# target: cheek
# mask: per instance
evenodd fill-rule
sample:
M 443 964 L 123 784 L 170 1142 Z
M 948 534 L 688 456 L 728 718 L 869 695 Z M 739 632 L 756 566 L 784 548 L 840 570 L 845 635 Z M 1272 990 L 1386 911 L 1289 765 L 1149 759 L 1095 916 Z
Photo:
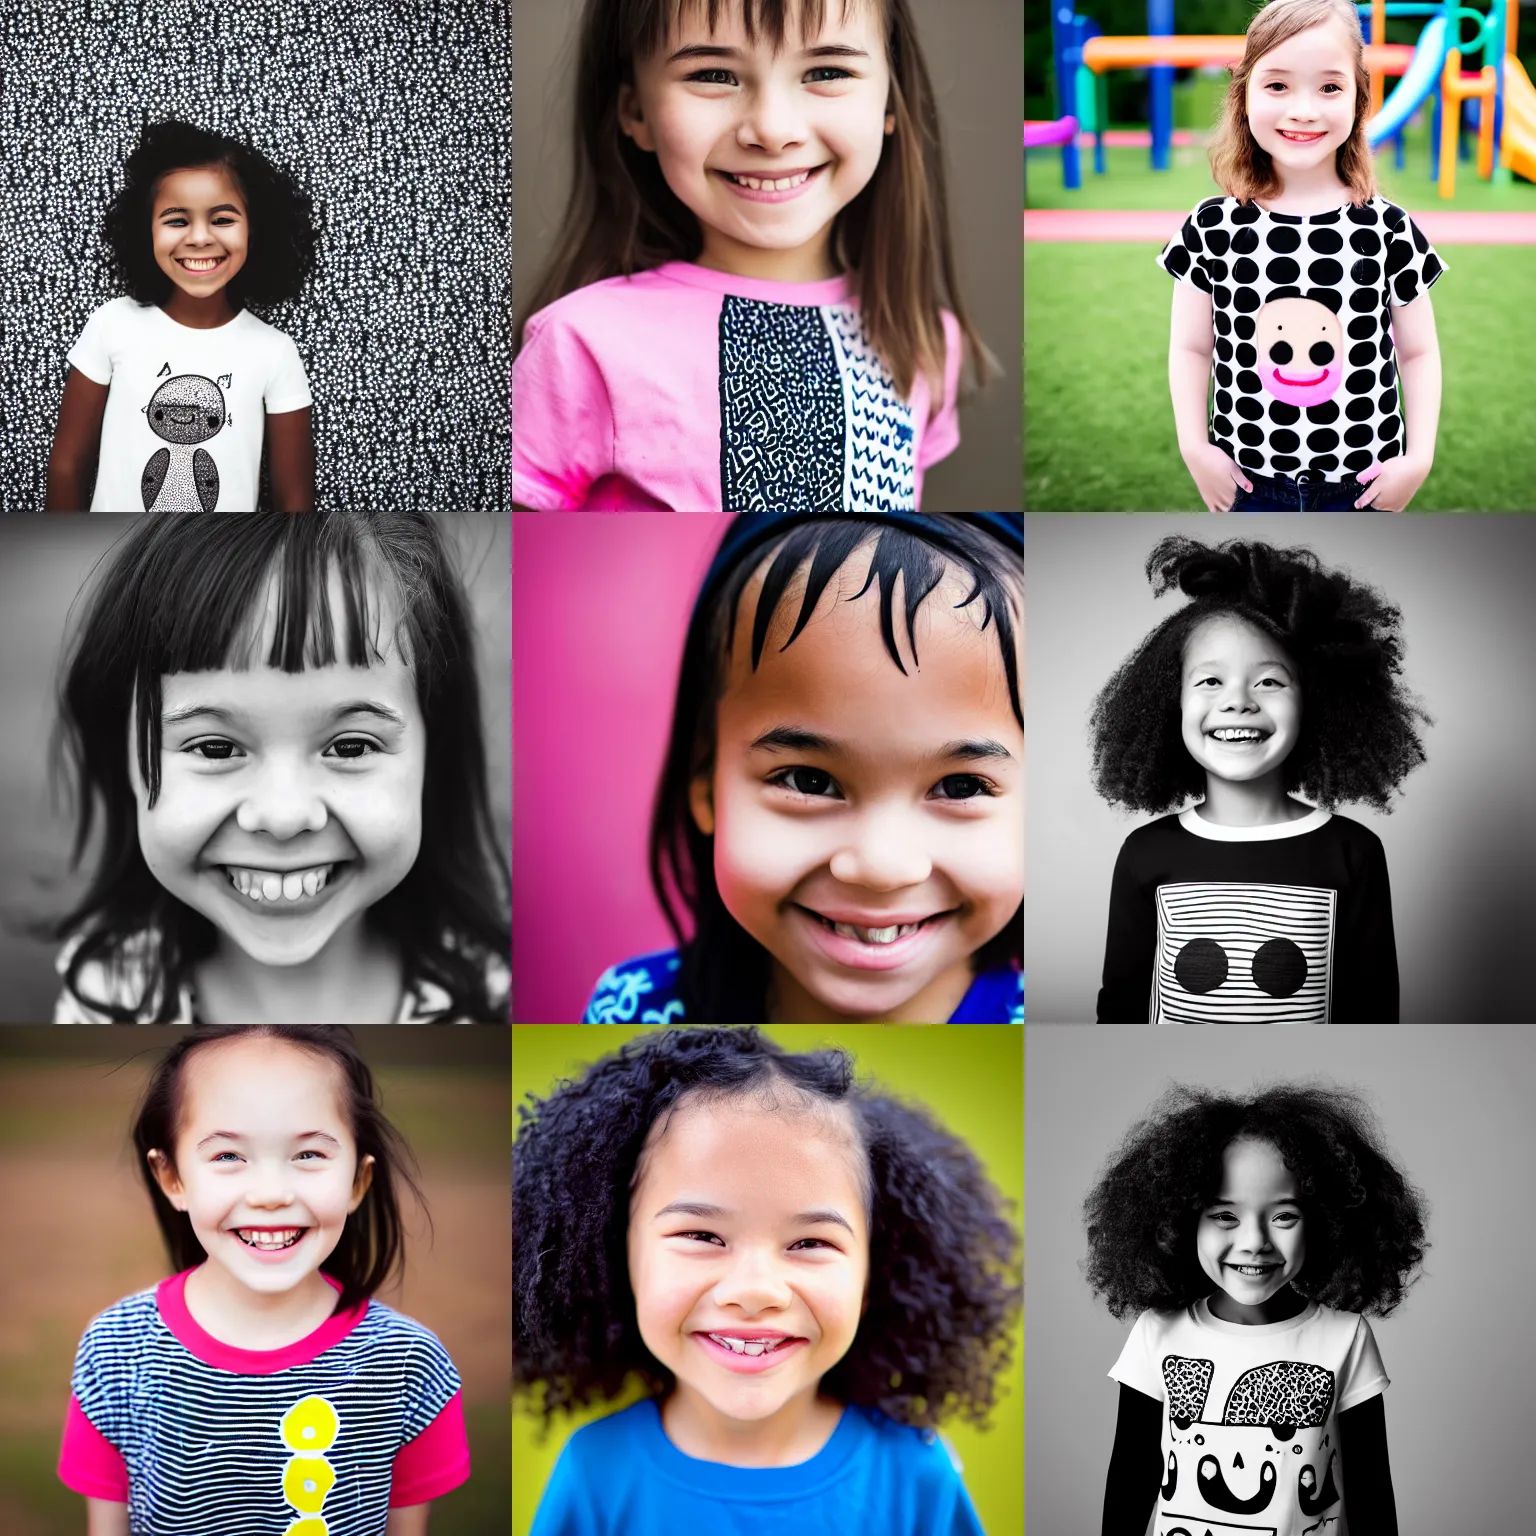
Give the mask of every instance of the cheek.
M 729 907 L 734 901 L 744 906 L 777 900 L 820 861 L 817 853 L 823 838 L 808 825 L 769 814 L 745 795 L 728 790 L 723 800 L 718 800 L 714 855 L 717 884 Z

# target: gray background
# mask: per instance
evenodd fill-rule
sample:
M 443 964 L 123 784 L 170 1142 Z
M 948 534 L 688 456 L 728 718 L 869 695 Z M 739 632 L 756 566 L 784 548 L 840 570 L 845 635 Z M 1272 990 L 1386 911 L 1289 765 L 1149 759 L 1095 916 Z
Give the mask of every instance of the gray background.
M 961 446 L 925 473 L 923 511 L 1019 509 L 1022 505 L 1020 343 L 1022 319 L 1021 219 L 1022 215 L 1022 9 L 1004 0 L 909 0 L 939 107 L 946 161 L 951 227 L 960 286 L 981 335 L 1003 369 L 1003 375 L 960 407 Z M 580 0 L 512 0 L 515 73 L 513 227 L 517 256 L 514 277 L 531 291 L 558 229 L 569 181 L 569 123 Z
M 70 349 L 91 312 L 113 297 L 99 225 L 142 121 L 175 116 L 249 141 L 291 172 L 312 197 L 322 233 L 315 273 L 299 301 L 259 313 L 294 339 L 311 382 L 320 505 L 489 511 L 510 509 L 508 176 L 510 112 L 506 0 L 97 0 L 16 0 L 0 9 L 0 284 L 0 509 L 38 512 Z
M 1536 1144 L 1529 1107 L 1536 1092 L 1536 1030 L 1501 1026 L 1388 1030 L 1366 1025 L 1330 1029 L 1149 1030 L 1127 1025 L 1084 1030 L 1026 1028 L 1026 1203 L 1030 1245 L 1026 1263 L 1026 1519 L 1029 1530 L 1051 1536 L 1098 1531 L 1120 1389 L 1107 1375 L 1129 1331 L 1093 1296 L 1077 1268 L 1086 1251 L 1080 1203 L 1117 1142 L 1170 1080 L 1247 1093 L 1257 1081 L 1319 1075 L 1370 1095 L 1393 1154 L 1428 1199 L 1430 1247 L 1423 1277 L 1391 1319 L 1370 1319 L 1390 1378 L 1384 1406 L 1396 1502 L 1405 1534 L 1487 1536 L 1530 1528 L 1530 1427 L 1536 1420 L 1536 1335 L 1529 1316 L 1530 1278 L 1536 1258 L 1529 1211 Z
M 1238 537 L 1309 546 L 1321 559 L 1377 586 L 1403 612 L 1404 677 L 1437 722 L 1423 731 L 1428 762 L 1408 776 L 1389 816 L 1353 804 L 1338 808 L 1382 837 L 1389 865 L 1404 1023 L 1527 1022 L 1536 1017 L 1536 978 L 1523 959 L 1536 928 L 1536 811 L 1530 803 L 1536 724 L 1530 708 L 1536 635 L 1528 582 L 1536 563 L 1536 521 L 1500 515 L 1344 516 L 1325 514 L 1254 514 L 1204 519 L 1157 514 L 1027 515 L 1030 761 L 1027 918 L 1028 1018 L 1044 1023 L 1092 1022 L 1100 979 L 1112 869 L 1124 836 L 1153 817 L 1111 809 L 1091 788 L 1088 716 L 1095 693 L 1146 634 L 1187 600 L 1176 592 L 1155 600 L 1142 568 L 1157 539 L 1178 531 L 1211 543 Z
M 62 914 L 84 889 L 85 879 L 66 872 L 73 831 L 62 784 L 49 780 L 48 745 L 55 718 L 55 686 L 66 625 L 78 592 L 99 559 L 143 520 L 132 514 L 0 518 L 0 702 L 7 728 L 0 740 L 0 985 L 0 1023 L 37 1023 L 51 1020 L 59 985 L 53 966 L 57 947 L 17 932 L 19 923 Z M 510 514 L 442 518 L 451 556 L 463 578 L 473 610 L 491 805 L 501 847 L 510 847 Z

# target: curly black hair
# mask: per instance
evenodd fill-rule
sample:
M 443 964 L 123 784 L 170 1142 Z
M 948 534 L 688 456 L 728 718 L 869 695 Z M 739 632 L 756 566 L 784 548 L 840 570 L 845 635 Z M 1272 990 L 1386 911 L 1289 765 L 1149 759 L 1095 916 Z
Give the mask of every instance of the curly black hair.
M 250 229 L 248 255 L 239 272 L 229 281 L 226 291 L 232 308 L 264 307 L 296 299 L 314 266 L 317 239 L 312 201 L 289 173 L 252 146 L 237 139 L 175 119 L 146 123 L 124 166 L 125 179 L 103 218 L 103 236 L 112 258 L 116 280 L 141 305 L 163 305 L 171 295 L 174 284 L 155 262 L 151 227 L 154 195 L 162 178 L 173 170 L 216 165 L 226 168 L 239 185 L 246 201 Z
M 548 1427 L 557 1414 L 619 1397 L 633 1372 L 656 1397 L 670 1392 L 675 1378 L 647 1349 L 639 1331 L 626 1254 L 630 1199 L 646 1138 L 683 1103 L 794 1090 L 798 1106 L 850 1116 L 862 1151 L 861 1176 L 870 1217 L 868 1306 L 849 1352 L 822 1380 L 822 1390 L 842 1402 L 873 1408 L 902 1424 L 927 1426 L 954 1415 L 983 1424 L 993 1404 L 995 1378 L 1011 1360 L 1010 1328 L 1021 1306 L 1018 1235 L 1005 1214 L 1006 1203 L 967 1146 L 921 1110 L 886 1096 L 855 1077 L 853 1060 L 840 1049 L 791 1054 L 751 1026 L 666 1028 L 634 1038 L 546 1096 L 520 1106 L 513 1160 L 513 1382 Z
M 1089 1243 L 1084 1275 L 1117 1319 L 1142 1310 L 1177 1311 L 1216 1289 L 1197 1261 L 1194 1238 L 1201 1211 L 1219 1196 L 1225 1150 L 1240 1138 L 1272 1145 L 1297 1181 L 1305 1221 L 1306 1255 L 1294 1288 L 1302 1296 L 1338 1310 L 1387 1316 L 1401 1304 L 1427 1247 L 1424 1199 L 1386 1152 L 1376 1120 L 1364 1098 L 1354 1091 L 1312 1082 L 1282 1082 L 1245 1097 L 1175 1083 L 1127 1134 L 1083 1203 Z
M 1426 760 L 1416 723 L 1431 719 L 1401 682 L 1401 612 L 1372 587 L 1342 572 L 1327 570 L 1311 550 L 1231 539 L 1213 547 L 1186 536 L 1170 536 L 1157 543 L 1145 565 L 1156 596 L 1176 587 L 1194 600 L 1162 622 L 1116 671 L 1094 701 L 1091 716 L 1094 784 L 1104 799 L 1136 811 L 1162 813 L 1206 794 L 1205 773 L 1187 752 L 1181 737 L 1180 691 L 1185 645 L 1199 625 L 1214 617 L 1229 615 L 1247 622 L 1280 643 L 1299 668 L 1302 700 L 1300 737 L 1284 764 L 1284 787 L 1326 808 L 1355 800 L 1389 813 L 1391 795 L 1410 771 Z

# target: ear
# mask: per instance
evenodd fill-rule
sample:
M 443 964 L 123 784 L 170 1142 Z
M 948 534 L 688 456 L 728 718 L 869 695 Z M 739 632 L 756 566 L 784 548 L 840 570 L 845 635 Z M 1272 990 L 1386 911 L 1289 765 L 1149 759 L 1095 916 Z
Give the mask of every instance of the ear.
M 355 1177 L 348 1209 L 350 1214 L 356 1211 L 371 1186 L 375 1161 L 373 1155 L 365 1155 L 359 1163 Z
M 172 1206 L 179 1211 L 185 1211 L 184 1194 L 182 1184 L 168 1155 L 160 1149 L 151 1149 L 145 1154 L 152 1172 L 161 1191 Z
M 626 83 L 620 86 L 618 105 L 618 118 L 621 131 L 632 139 L 639 149 L 655 153 L 654 139 L 644 118 L 637 90 L 633 84 Z
M 889 112 L 885 115 L 884 124 L 884 133 L 888 136 L 894 133 L 896 119 L 894 112 Z
M 715 828 L 711 775 L 702 772 L 691 781 L 689 792 L 689 807 L 695 823 L 701 833 L 706 836 L 713 836 Z

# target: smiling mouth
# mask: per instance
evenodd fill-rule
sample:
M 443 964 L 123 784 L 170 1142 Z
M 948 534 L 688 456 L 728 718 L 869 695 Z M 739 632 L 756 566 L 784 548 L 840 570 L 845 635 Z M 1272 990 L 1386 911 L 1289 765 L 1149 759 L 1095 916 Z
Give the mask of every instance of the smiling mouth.
M 227 257 L 215 258 L 176 258 L 177 262 L 189 272 L 195 275 L 205 275 L 214 271 L 226 261 Z
M 1318 384 L 1327 377 L 1327 370 L 1312 378 L 1308 379 L 1289 378 L 1277 369 L 1275 376 L 1278 381 L 1286 385 L 1294 387 L 1303 387 Z
M 297 903 L 317 895 L 329 885 L 342 865 L 332 862 L 284 872 L 243 866 L 220 866 L 233 889 L 246 900 L 258 904 L 279 905 L 285 903 Z
M 800 908 L 814 918 L 826 929 L 843 937 L 867 944 L 881 946 L 892 944 L 949 914 L 945 912 L 934 913 L 918 922 L 878 927 L 868 927 L 842 922 L 834 922 L 810 908 Z
M 802 185 L 825 167 L 819 166 L 793 172 L 777 177 L 764 177 L 721 170 L 720 174 L 737 185 L 756 191 L 770 192 L 792 190 Z
M 1293 142 L 1302 143 L 1310 143 L 1327 136 L 1325 132 L 1303 134 L 1291 132 L 1284 130 L 1278 130 L 1281 136 Z
M 765 1354 L 769 1354 L 800 1341 L 796 1336 L 786 1336 L 776 1339 L 764 1339 L 748 1340 L 733 1336 L 706 1332 L 705 1337 L 737 1354 L 755 1358 Z
M 1266 739 L 1270 733 L 1254 728 L 1218 728 L 1207 733 L 1216 741 L 1231 744 L 1258 743 Z
M 308 1227 L 280 1229 L 259 1229 L 251 1228 L 233 1229 L 233 1235 L 247 1247 L 266 1252 L 280 1251 L 295 1246 L 307 1233 Z
M 1262 1278 L 1279 1270 L 1281 1266 L 1277 1264 L 1261 1265 L 1250 1265 L 1230 1264 L 1225 1266 L 1248 1278 Z

